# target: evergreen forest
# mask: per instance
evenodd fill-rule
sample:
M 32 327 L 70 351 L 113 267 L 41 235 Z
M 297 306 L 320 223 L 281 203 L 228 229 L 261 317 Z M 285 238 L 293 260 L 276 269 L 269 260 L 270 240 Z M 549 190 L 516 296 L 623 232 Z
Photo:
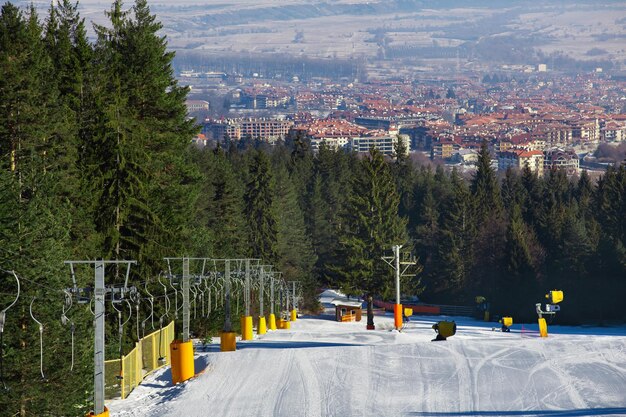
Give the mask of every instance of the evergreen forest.
M 0 9 L 0 310 L 8 306 L 15 297 L 15 283 L 9 271 L 15 271 L 21 279 L 21 298 L 4 316 L 0 370 L 0 416 L 84 415 L 90 409 L 93 386 L 93 319 L 89 304 L 74 307 L 72 318 L 77 343 L 71 371 L 70 331 L 64 317 L 65 289 L 73 285 L 66 260 L 137 260 L 130 277 L 131 284 L 158 292 L 157 275 L 165 269 L 164 257 L 255 257 L 275 266 L 286 280 L 298 280 L 304 290 L 304 309 L 317 312 L 316 292 L 323 287 L 338 287 L 348 294 L 394 301 L 394 272 L 380 257 L 390 255 L 392 245 L 400 245 L 419 262 L 412 276 L 402 279 L 403 295 L 417 295 L 425 303 L 472 306 L 477 295 L 487 297 L 496 315 L 512 315 L 517 322 L 536 321 L 535 306 L 550 289 L 564 290 L 565 298 L 557 321 L 570 324 L 623 322 L 626 317 L 626 166 L 611 167 L 595 182 L 584 171 L 575 179 L 555 170 L 540 178 L 529 171 L 509 171 L 500 176 L 492 169 L 487 143 L 480 151 L 476 174 L 466 177 L 438 166 L 417 164 L 400 149 L 390 159 L 374 149 L 366 156 L 322 147 L 315 155 L 304 138 L 295 134 L 274 145 L 248 139 L 200 149 L 191 144 L 199 129 L 184 107 L 188 89 L 176 82 L 172 66 L 173 55 L 146 0 L 136 0 L 129 7 L 116 0 L 107 12 L 108 24 L 95 27 L 97 38 L 90 40 L 76 3 L 61 0 L 40 17 L 32 6 L 23 9 L 7 1 Z M 199 337 L 217 335 L 224 317 L 215 316 L 209 321 L 192 321 L 192 330 Z M 107 358 L 116 356 L 116 316 L 107 310 Z M 131 347 L 140 332 L 132 321 L 122 349 Z M 94 281 L 88 270 L 75 276 L 82 287 Z M 124 272 L 112 270 L 113 283 L 123 284 Z M 46 344 L 40 358 L 40 335 Z M 138 313 L 145 318 L 147 305 Z

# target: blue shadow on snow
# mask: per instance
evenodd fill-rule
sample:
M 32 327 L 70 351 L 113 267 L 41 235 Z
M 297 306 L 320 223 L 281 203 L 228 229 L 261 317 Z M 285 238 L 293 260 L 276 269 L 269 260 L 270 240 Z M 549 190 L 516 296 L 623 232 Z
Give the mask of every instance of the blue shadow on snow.
M 413 412 L 406 415 L 410 416 L 429 417 L 470 417 L 513 416 L 544 417 L 564 417 L 587 416 L 611 416 L 626 415 L 626 408 L 619 407 L 617 408 L 597 408 L 570 410 L 535 410 L 513 411 L 477 411 L 455 412 Z
M 237 349 L 290 349 L 313 348 L 335 347 L 360 346 L 356 344 L 329 342 L 299 341 L 269 341 L 256 340 L 248 342 L 237 342 Z

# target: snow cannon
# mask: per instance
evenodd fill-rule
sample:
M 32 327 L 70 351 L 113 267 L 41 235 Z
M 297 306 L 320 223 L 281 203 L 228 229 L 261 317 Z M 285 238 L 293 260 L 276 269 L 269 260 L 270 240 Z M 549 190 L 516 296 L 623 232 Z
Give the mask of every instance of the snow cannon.
M 456 331 L 456 323 L 453 321 L 439 321 L 432 326 L 433 330 L 437 333 L 437 337 L 431 341 L 445 341 L 449 337 L 455 335 Z
M 502 325 L 501 331 L 504 332 L 510 332 L 510 327 L 512 326 L 513 322 L 513 321 L 512 317 L 504 317 L 499 321 Z
M 545 297 L 549 300 L 550 304 L 557 304 L 563 301 L 563 291 L 555 290 L 551 290 Z
M 556 313 L 560 311 L 560 307 L 558 303 L 562 302 L 564 297 L 563 291 L 559 290 L 552 290 L 545 296 L 550 302 L 545 304 L 545 310 L 542 310 L 542 304 L 537 302 L 536 307 L 536 311 L 538 315 L 539 332 L 541 337 L 547 337 L 548 335 L 547 324 L 545 318 L 543 318 L 543 315 L 551 315 L 553 318 Z
M 476 318 L 480 320 L 489 321 L 490 317 L 490 304 L 484 296 L 475 296 L 476 310 Z

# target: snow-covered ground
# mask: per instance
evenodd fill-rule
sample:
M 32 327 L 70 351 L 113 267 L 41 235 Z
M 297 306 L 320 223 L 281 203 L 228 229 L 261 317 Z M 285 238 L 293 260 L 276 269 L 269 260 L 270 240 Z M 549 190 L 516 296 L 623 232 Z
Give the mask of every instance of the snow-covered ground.
M 414 317 L 401 333 L 393 330 L 393 317 L 376 316 L 376 331 L 365 331 L 365 316 L 361 323 L 336 323 L 333 315 L 299 318 L 289 329 L 271 332 L 252 341 L 238 342 L 236 352 L 220 352 L 218 343 L 196 349 L 196 372 L 205 369 L 198 377 L 173 387 L 169 369 L 163 369 L 149 377 L 127 399 L 107 402 L 112 416 L 218 416 L 222 417 L 369 416 L 607 416 L 626 415 L 626 327 L 598 328 L 549 325 L 549 338 L 538 338 L 537 325 L 514 325 L 510 333 L 492 332 L 492 324 L 457 317 L 458 333 L 444 342 L 430 343 L 435 334 L 431 327 L 433 323 L 446 317 Z M 321 299 L 326 304 L 336 295 L 327 291 Z

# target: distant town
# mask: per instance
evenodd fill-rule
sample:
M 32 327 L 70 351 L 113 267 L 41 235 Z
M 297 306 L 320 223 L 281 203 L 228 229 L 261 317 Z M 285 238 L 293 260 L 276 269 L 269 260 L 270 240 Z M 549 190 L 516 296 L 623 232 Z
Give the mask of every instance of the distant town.
M 184 70 L 179 73 L 179 82 L 192 88 L 187 110 L 202 126 L 202 132 L 195 140 L 199 146 L 210 146 L 227 141 L 257 140 L 272 144 L 293 134 L 306 138 L 315 152 L 321 145 L 366 153 L 372 145 L 387 155 L 393 155 L 399 140 L 405 145 L 400 147 L 417 159 L 428 159 L 465 172 L 472 171 L 481 142 L 487 141 L 493 157 L 493 165 L 503 172 L 509 167 L 520 169 L 525 166 L 540 175 L 554 167 L 564 168 L 569 175 L 575 175 L 582 169 L 601 172 L 610 164 L 621 163 L 626 153 L 626 77 L 608 75 L 601 68 L 575 75 L 554 72 L 545 64 L 536 65 L 503 66 L 489 73 L 454 72 L 413 79 L 384 78 L 362 81 L 345 77 L 339 80 L 322 77 L 310 77 L 305 80 L 293 75 L 288 79 L 256 73 L 246 75 Z

